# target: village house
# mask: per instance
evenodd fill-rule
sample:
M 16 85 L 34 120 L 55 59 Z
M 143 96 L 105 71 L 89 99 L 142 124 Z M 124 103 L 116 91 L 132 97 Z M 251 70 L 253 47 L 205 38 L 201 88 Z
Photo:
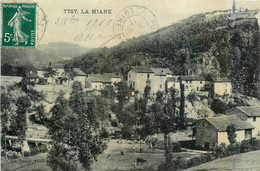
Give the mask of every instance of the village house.
M 180 78 L 179 79 L 184 86 L 184 89 L 185 95 L 192 93 L 190 92 L 198 91 L 196 92 L 201 91 L 205 89 L 205 78 L 201 76 L 191 76 L 183 75 L 185 76 L 180 76 Z
M 26 73 L 25 72 L 25 77 L 31 82 L 37 83 L 39 80 L 39 78 L 36 72 L 31 71 Z
M 36 67 L 37 71 L 36 77 L 37 76 L 39 81 L 40 77 L 41 79 L 46 80 L 44 81 L 49 84 L 60 85 L 64 84 L 62 85 L 73 83 L 74 81 L 78 81 L 82 84 L 82 88 L 86 86 L 86 75 L 83 71 L 78 68 L 73 68 L 72 72 L 73 71 L 74 72 L 72 77 L 70 79 L 69 77 L 66 73 L 64 69 L 64 65 L 60 65 L 60 64 L 58 65 L 53 65 L 49 66 L 57 73 L 52 77 L 45 77 L 45 72 L 46 72 L 44 68 L 45 67 L 44 65 Z M 31 75 L 34 76 L 35 76 L 35 74 Z M 30 76 L 30 74 L 27 75 Z M 36 80 L 35 77 L 34 80 Z
M 239 106 L 241 107 L 236 107 L 231 109 L 226 113 L 230 115 L 235 115 L 244 121 L 245 121 L 251 124 L 255 127 L 255 129 L 253 133 L 253 135 L 260 135 L 260 106 Z
M 166 89 L 166 84 L 165 86 L 166 80 L 166 79 L 172 76 L 172 72 L 167 68 L 151 68 L 147 66 L 132 66 L 130 70 L 129 69 L 127 77 L 128 77 L 127 83 L 128 81 L 128 86 L 132 87 L 135 91 L 137 91 L 142 94 L 143 94 L 145 87 L 149 84 L 151 88 L 151 92 L 152 94 L 156 94 L 157 91 L 163 91 L 163 93 Z
M 107 77 L 100 74 L 87 74 L 86 79 L 86 88 L 90 89 L 91 90 L 101 90 L 105 88 L 105 86 L 109 85 L 113 84 L 112 83 L 111 79 Z
M 114 85 L 114 84 L 122 81 L 122 76 L 114 73 L 106 73 L 102 74 L 103 76 L 111 80 L 112 84 Z
M 208 149 L 212 149 L 217 146 L 221 144 L 221 143 L 230 144 L 228 137 L 227 131 L 226 131 L 228 126 L 232 124 L 235 126 L 237 136 L 235 141 L 240 142 L 245 139 L 250 139 L 252 136 L 252 131 L 254 130 L 254 126 L 251 124 L 242 120 L 236 116 L 232 115 L 227 116 L 225 115 L 226 116 L 213 117 L 205 118 L 198 121 L 197 120 L 196 127 L 196 145 L 201 147 L 207 150 Z
M 231 95 L 232 91 L 232 85 L 230 80 L 226 77 L 219 77 L 221 78 L 216 78 L 212 80 L 211 85 L 213 96 L 215 98 L 220 97 L 227 96 L 227 97 Z

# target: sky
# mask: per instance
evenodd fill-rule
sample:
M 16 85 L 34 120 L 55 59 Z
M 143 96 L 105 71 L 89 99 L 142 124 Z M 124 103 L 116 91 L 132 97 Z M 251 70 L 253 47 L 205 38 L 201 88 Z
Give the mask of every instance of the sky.
M 87 48 L 95 48 L 105 46 L 110 47 L 118 44 L 122 41 L 145 34 L 170 25 L 197 13 L 202 13 L 210 11 L 228 9 L 232 8 L 232 0 L 37 0 L 39 8 L 38 13 L 38 44 L 46 44 L 50 42 L 66 42 L 80 45 Z M 260 0 L 237 0 L 237 8 L 241 7 L 251 9 L 258 9 L 260 6 Z M 112 14 L 92 14 L 92 9 L 105 10 L 110 11 Z M 128 11 L 128 17 L 124 17 Z M 81 9 L 86 13 L 82 14 Z

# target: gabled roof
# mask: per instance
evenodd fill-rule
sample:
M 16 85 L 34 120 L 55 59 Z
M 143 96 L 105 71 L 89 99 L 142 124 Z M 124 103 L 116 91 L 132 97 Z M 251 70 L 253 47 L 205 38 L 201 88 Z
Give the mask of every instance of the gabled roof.
M 94 82 L 111 83 L 111 80 L 104 76 L 100 74 L 88 74 L 87 76 L 87 80 Z
M 115 78 L 121 78 L 123 77 L 114 73 L 104 73 L 103 76 L 110 78 L 108 79 Z
M 218 78 L 213 78 L 213 81 L 216 82 L 231 82 L 228 77 L 216 77 Z
M 260 106 L 245 106 L 243 107 L 236 107 L 236 108 L 248 116 L 256 116 L 260 117 Z
M 228 126 L 232 124 L 236 127 L 237 130 L 252 129 L 256 128 L 255 127 L 249 123 L 238 118 L 237 116 L 233 115 L 228 115 L 230 116 L 225 116 L 213 117 L 205 118 L 206 122 L 207 121 L 219 131 L 224 132 L 225 132 Z
M 86 76 L 86 72 L 85 74 L 83 71 L 78 68 L 73 68 L 73 69 L 76 74 L 76 76 Z
M 165 76 L 165 75 L 172 74 L 172 70 L 171 72 L 168 68 L 151 68 L 151 69 L 154 73 L 154 75 Z
M 190 76 L 184 75 L 179 77 L 183 79 L 181 80 L 188 81 L 205 81 L 205 78 L 201 76 Z
M 137 73 L 153 73 L 153 72 L 150 67 L 146 66 L 131 66 L 132 69 Z

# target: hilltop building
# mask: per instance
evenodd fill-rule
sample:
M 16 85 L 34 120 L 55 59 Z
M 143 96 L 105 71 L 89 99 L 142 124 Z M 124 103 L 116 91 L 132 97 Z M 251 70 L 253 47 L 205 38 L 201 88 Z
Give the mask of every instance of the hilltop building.
M 253 136 L 252 133 L 255 127 L 251 124 L 242 120 L 236 116 L 232 115 L 230 116 L 224 116 L 205 118 L 198 121 L 197 120 L 196 127 L 196 145 L 202 147 L 207 150 L 212 149 L 222 143 L 228 144 L 230 143 L 228 137 L 227 131 L 226 131 L 228 126 L 232 124 L 234 125 L 237 131 L 236 132 L 237 136 L 235 141 L 240 142 L 246 139 L 250 139 Z

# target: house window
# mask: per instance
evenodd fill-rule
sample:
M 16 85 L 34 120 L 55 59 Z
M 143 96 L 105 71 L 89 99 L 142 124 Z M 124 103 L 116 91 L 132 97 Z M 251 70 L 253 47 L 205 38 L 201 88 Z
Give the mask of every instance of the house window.
M 202 81 L 200 81 L 200 84 L 202 84 Z
M 148 80 L 150 77 L 149 72 L 147 75 Z
M 246 129 L 245 132 L 245 139 L 249 139 L 252 138 L 252 129 Z
M 131 74 L 129 74 L 129 78 L 131 78 Z
M 160 83 L 160 88 L 162 88 L 162 85 Z
M 197 87 L 197 91 L 199 91 L 199 87 Z
M 253 117 L 253 122 L 256 122 L 256 116 Z
M 135 88 L 135 82 L 133 80 L 133 88 Z

